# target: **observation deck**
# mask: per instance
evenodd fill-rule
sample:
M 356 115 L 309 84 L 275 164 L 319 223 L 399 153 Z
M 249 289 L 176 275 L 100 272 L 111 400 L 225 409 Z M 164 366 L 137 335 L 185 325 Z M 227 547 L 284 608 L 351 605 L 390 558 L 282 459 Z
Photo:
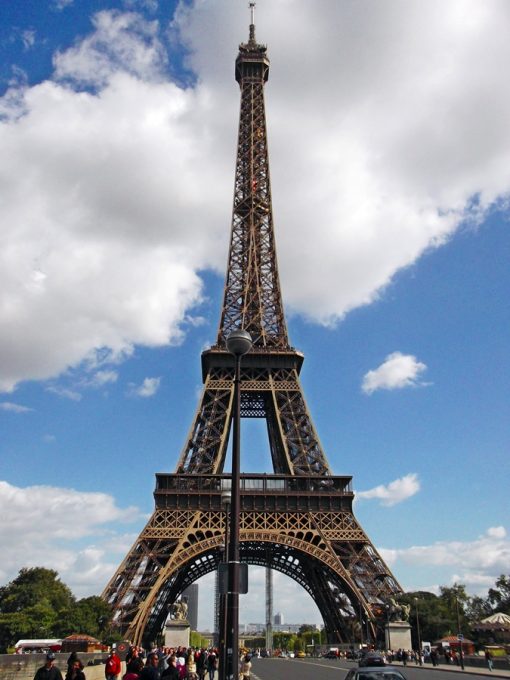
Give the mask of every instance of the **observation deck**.
M 241 511 L 262 511 L 299 512 L 322 511 L 351 511 L 354 495 L 351 484 L 352 476 L 304 476 L 269 474 L 242 474 L 240 479 Z M 155 503 L 157 508 L 200 510 L 222 510 L 224 491 L 231 491 L 231 476 L 227 474 L 220 475 L 174 474 L 156 473 Z

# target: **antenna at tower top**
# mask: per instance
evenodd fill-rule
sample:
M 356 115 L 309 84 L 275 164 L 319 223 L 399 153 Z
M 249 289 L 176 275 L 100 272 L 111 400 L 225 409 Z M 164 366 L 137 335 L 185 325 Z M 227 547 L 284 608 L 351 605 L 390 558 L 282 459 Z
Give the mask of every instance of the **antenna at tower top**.
M 250 42 L 255 42 L 255 11 L 256 3 L 254 2 L 250 2 L 249 5 L 250 12 L 251 18 L 250 22 L 249 37 Z

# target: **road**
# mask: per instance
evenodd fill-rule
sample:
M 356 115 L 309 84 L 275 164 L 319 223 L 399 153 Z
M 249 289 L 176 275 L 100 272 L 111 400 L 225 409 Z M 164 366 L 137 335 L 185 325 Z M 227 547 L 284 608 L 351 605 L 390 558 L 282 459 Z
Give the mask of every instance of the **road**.
M 344 680 L 347 673 L 351 668 L 358 667 L 356 662 L 341 660 L 333 660 L 321 658 L 291 659 L 270 658 L 264 659 L 252 658 L 251 680 Z M 460 672 L 469 680 L 487 680 L 488 670 L 483 669 L 479 671 L 472 669 L 464 673 L 461 669 L 441 667 L 433 668 L 428 664 L 422 668 L 408 664 L 405 668 L 400 664 L 394 664 L 408 680 L 455 680 L 451 673 Z M 492 677 L 510 677 L 510 671 L 493 672 Z

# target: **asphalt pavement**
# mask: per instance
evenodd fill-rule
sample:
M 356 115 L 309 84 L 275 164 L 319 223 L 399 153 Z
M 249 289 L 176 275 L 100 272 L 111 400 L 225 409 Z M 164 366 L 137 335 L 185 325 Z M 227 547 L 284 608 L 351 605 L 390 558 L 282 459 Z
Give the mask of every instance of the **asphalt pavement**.
M 335 660 L 309 657 L 305 659 L 274 658 L 262 659 L 252 659 L 253 665 L 251 675 L 251 680 L 344 680 L 345 676 L 350 669 L 357 667 L 357 663 L 343 659 Z M 492 676 L 496 678 L 510 678 L 510 670 L 496 669 L 492 672 L 486 667 L 465 666 L 465 671 L 459 667 L 444 664 L 434 667 L 430 664 L 420 666 L 413 663 L 405 665 L 396 661 L 392 666 L 398 667 L 407 680 L 452 680 L 451 673 L 462 673 L 469 676 L 469 680 L 474 680 L 478 677 L 482 680 L 487 680 L 487 676 Z

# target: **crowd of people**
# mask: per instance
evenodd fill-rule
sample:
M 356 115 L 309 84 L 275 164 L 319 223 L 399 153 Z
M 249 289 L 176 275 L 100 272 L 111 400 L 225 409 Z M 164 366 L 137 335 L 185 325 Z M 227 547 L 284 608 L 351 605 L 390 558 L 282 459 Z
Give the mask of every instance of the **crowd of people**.
M 56 655 L 51 651 L 46 654 L 45 664 L 37 670 L 33 680 L 63 680 L 63 676 L 61 670 L 55 665 Z M 85 680 L 85 675 L 83 671 L 83 665 L 74 651 L 70 656 L 67 662 L 67 671 L 65 675 L 65 680 Z
M 215 680 L 215 675 L 219 665 L 219 654 L 217 648 L 201 649 L 178 647 L 174 648 L 166 647 L 160 647 L 152 649 L 147 653 L 143 648 L 131 646 L 125 657 L 125 672 L 122 674 L 122 662 L 114 647 L 106 659 L 104 671 L 105 680 Z M 55 663 L 55 654 L 51 652 L 46 655 L 46 664 L 38 669 L 33 680 L 64 680 L 62 673 Z M 65 680 L 86 680 L 82 663 L 74 651 L 68 659 Z M 243 654 L 239 661 L 239 680 L 250 680 L 251 658 L 250 654 Z
M 126 656 L 126 672 L 121 680 L 215 680 L 215 674 L 219 667 L 219 654 L 216 648 L 204 649 L 179 647 L 175 648 L 161 647 L 150 650 L 146 657 L 143 649 L 136 647 L 131 647 Z M 240 658 L 239 673 L 241 680 L 250 680 L 251 658 L 250 654 L 245 654 Z M 120 680 L 118 676 L 114 678 L 106 678 L 106 680 Z

